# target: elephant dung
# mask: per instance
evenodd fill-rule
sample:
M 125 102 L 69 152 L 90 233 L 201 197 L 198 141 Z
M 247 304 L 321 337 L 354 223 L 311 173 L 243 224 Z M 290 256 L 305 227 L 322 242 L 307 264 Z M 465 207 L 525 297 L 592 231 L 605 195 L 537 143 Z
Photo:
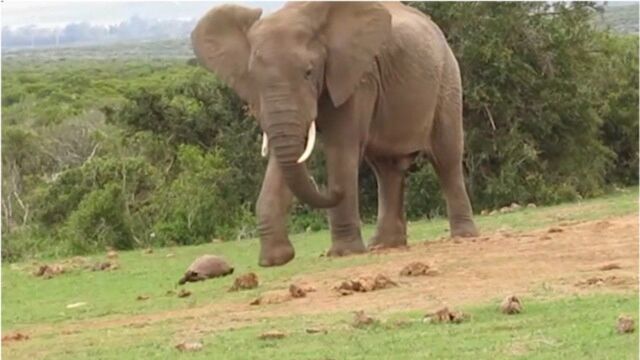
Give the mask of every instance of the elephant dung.
M 400 272 L 400 276 L 428 276 L 435 275 L 439 272 L 428 265 L 421 262 L 412 262 L 403 268 Z
M 370 276 L 361 276 L 354 279 L 347 280 L 342 282 L 334 288 L 342 295 L 349 295 L 355 292 L 368 292 L 397 286 L 397 284 L 386 276 L 382 274 L 378 274 L 375 278 Z
M 505 298 L 501 304 L 500 309 L 502 313 L 511 315 L 512 314 L 517 314 L 521 312 L 522 310 L 522 302 L 517 296 L 513 295 Z
M 353 326 L 357 328 L 360 328 L 371 325 L 376 324 L 378 321 L 372 317 L 364 313 L 364 311 L 357 311 L 354 313 L 354 317 Z
M 255 273 L 251 272 L 237 277 L 229 291 L 235 291 L 251 289 L 256 288 L 259 284 L 258 278 Z
M 468 319 L 469 317 L 468 315 L 460 311 L 451 310 L 447 307 L 444 307 L 439 310 L 433 313 L 428 314 L 424 317 L 426 322 L 439 323 L 460 323 Z
M 626 333 L 630 333 L 634 332 L 635 328 L 634 320 L 631 317 L 623 315 L 620 315 L 617 322 L 616 328 L 617 332 L 621 334 Z
M 294 298 L 299 298 L 306 297 L 307 292 L 302 288 L 298 286 L 295 284 L 291 284 L 289 287 L 289 291 L 290 295 Z

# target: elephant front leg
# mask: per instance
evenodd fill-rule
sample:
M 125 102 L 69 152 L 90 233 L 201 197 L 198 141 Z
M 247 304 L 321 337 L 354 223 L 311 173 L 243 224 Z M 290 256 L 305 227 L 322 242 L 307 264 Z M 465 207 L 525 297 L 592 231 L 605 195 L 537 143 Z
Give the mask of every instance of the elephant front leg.
M 270 156 L 264 180 L 256 207 L 256 211 L 258 219 L 258 229 L 261 248 L 260 252 L 259 265 L 267 267 L 283 265 L 293 259 L 295 254 L 294 249 L 288 237 L 286 226 L 286 219 L 292 200 L 293 195 L 287 186 L 276 160 L 273 156 Z
M 378 214 L 376 230 L 373 236 L 368 243 L 369 248 L 385 248 L 406 246 L 407 242 L 406 219 L 404 213 L 404 199 L 405 177 L 406 171 L 412 160 L 412 156 L 405 159 L 379 158 L 368 160 L 369 164 L 375 173 L 378 185 Z
M 328 182 L 330 188 L 338 188 L 344 190 L 344 197 L 338 206 L 328 209 L 332 240 L 332 246 L 328 252 L 328 256 L 343 256 L 353 254 L 362 253 L 366 251 L 361 235 L 358 199 L 358 183 L 359 149 L 356 143 L 346 147 L 328 148 L 326 152 L 327 168 L 329 176 Z

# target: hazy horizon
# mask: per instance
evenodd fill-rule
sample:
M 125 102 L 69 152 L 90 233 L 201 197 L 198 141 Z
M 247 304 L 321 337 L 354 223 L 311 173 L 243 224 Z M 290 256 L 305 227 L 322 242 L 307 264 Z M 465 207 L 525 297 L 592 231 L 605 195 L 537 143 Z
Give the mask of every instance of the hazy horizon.
M 283 5 L 284 1 L 265 1 L 261 2 L 251 1 L 155 1 L 147 2 L 135 1 L 113 2 L 100 1 L 82 2 L 63 1 L 57 2 L 29 1 L 16 1 L 6 0 L 1 4 L 2 12 L 1 19 L 2 27 L 16 28 L 26 26 L 34 26 L 40 28 L 58 28 L 74 23 L 88 23 L 94 25 L 111 25 L 119 23 L 136 16 L 142 18 L 163 20 L 194 19 L 199 17 L 210 8 L 219 4 L 228 3 L 235 3 L 250 7 L 260 7 L 267 13 L 278 9 Z

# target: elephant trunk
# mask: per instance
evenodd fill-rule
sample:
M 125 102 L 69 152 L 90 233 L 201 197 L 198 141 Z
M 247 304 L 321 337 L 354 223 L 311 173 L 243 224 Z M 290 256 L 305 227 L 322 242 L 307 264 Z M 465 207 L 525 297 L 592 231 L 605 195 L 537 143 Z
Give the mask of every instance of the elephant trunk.
M 304 163 L 300 160 L 305 147 L 305 136 L 307 129 L 302 128 L 305 122 L 298 120 L 299 114 L 296 106 L 285 105 L 269 109 L 265 113 L 265 130 L 269 140 L 269 147 L 278 162 L 286 182 L 293 194 L 301 201 L 315 208 L 328 208 L 336 206 L 342 199 L 342 192 L 338 189 L 334 189 L 327 194 L 319 192 Z

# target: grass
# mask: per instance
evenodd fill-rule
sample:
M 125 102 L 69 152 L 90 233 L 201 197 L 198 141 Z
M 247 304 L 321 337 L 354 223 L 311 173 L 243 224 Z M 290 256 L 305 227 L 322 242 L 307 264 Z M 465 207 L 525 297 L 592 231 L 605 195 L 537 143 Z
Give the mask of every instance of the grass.
M 637 318 L 638 296 L 617 294 L 528 302 L 526 314 L 507 318 L 495 312 L 495 305 L 480 305 L 467 309 L 474 316 L 469 324 L 436 326 L 416 322 L 406 327 L 390 329 L 382 325 L 366 330 L 356 330 L 347 325 L 352 314 L 327 314 L 322 316 L 275 319 L 230 331 L 206 334 L 202 339 L 206 345 L 203 352 L 189 354 L 189 358 L 268 358 L 283 350 L 287 355 L 281 359 L 324 358 L 493 358 L 516 357 L 537 359 L 568 358 L 629 359 L 637 347 L 637 336 L 621 336 L 613 333 L 613 323 L 619 312 L 629 312 Z M 258 241 L 253 240 L 159 249 L 148 255 L 139 250 L 119 253 L 120 269 L 112 272 L 77 271 L 47 280 L 31 276 L 32 263 L 2 264 L 2 328 L 4 333 L 43 324 L 54 325 L 76 320 L 95 319 L 111 315 L 142 314 L 204 306 L 223 300 L 229 302 L 246 301 L 264 291 L 280 287 L 295 275 L 376 262 L 380 258 L 367 255 L 334 259 L 319 256 L 329 245 L 329 232 L 319 232 L 292 236 L 297 253 L 296 259 L 286 266 L 266 269 L 257 267 Z M 48 358 L 170 358 L 177 354 L 170 344 L 184 324 L 175 319 L 145 327 L 87 331 L 65 337 L 65 344 L 59 344 L 59 336 L 51 334 L 7 347 L 13 358 L 41 352 Z M 476 221 L 483 232 L 502 230 L 519 231 L 548 226 L 563 221 L 590 220 L 638 213 L 638 189 L 632 187 L 601 198 L 543 208 L 523 209 L 512 213 L 477 217 Z M 225 292 L 231 281 L 211 281 L 187 285 L 195 293 L 187 300 L 164 294 L 175 287 L 178 279 L 192 259 L 204 253 L 222 254 L 236 266 L 236 272 L 258 271 L 262 284 L 259 289 L 235 293 Z M 409 225 L 410 243 L 430 241 L 447 234 L 446 219 L 414 222 Z M 273 327 L 285 328 L 291 335 L 277 342 L 255 341 L 256 334 Z M 329 334 L 312 336 L 304 333 L 304 327 L 311 324 L 331 327 Z M 85 301 L 87 306 L 67 310 L 66 304 Z M 135 301 L 136 295 L 149 294 L 154 301 Z M 417 319 L 418 313 L 401 313 L 392 316 Z M 364 236 L 372 234 L 373 226 L 365 226 Z
M 65 346 L 60 346 L 58 336 L 49 336 L 30 346 L 28 352 L 37 356 L 46 354 L 46 359 L 167 359 L 181 356 L 192 359 L 333 359 L 497 359 L 507 358 L 532 359 L 635 359 L 638 346 L 638 336 L 616 334 L 613 324 L 620 313 L 637 314 L 638 299 L 636 295 L 592 295 L 583 297 L 574 297 L 551 301 L 536 301 L 525 304 L 525 311 L 519 315 L 507 316 L 498 312 L 495 305 L 472 306 L 462 309 L 472 316 L 469 321 L 461 324 L 427 324 L 422 322 L 422 312 L 407 312 L 391 314 L 376 325 L 361 329 L 352 328 L 351 323 L 352 315 L 346 313 L 309 317 L 300 317 L 270 320 L 256 325 L 220 332 L 207 332 L 202 336 L 187 338 L 174 337 L 178 324 L 170 322 L 142 329 L 124 328 L 113 331 L 90 330 L 79 335 L 68 336 Z M 202 351 L 182 355 L 172 346 L 184 339 L 201 341 L 204 345 Z M 284 339 L 263 341 L 256 339 L 262 332 L 274 329 L 283 330 L 287 335 Z M 306 334 L 305 328 L 318 327 L 328 330 L 326 334 Z M 13 355 L 15 349 L 10 347 L 4 350 Z M 403 320 L 405 324 L 397 325 L 396 320 Z

